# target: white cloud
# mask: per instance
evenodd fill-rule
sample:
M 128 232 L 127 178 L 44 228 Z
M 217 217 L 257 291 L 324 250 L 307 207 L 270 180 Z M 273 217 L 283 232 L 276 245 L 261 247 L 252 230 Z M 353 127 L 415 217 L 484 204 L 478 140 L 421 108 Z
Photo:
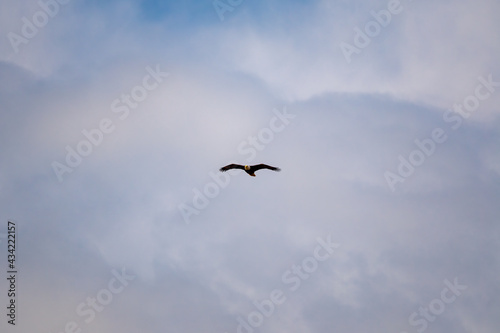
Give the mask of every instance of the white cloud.
M 408 316 L 439 293 L 443 279 L 457 276 L 470 286 L 466 294 L 428 329 L 445 332 L 473 330 L 494 331 L 499 324 L 487 298 L 498 295 L 495 278 L 498 274 L 498 168 L 498 93 L 481 103 L 480 108 L 455 131 L 441 118 L 446 109 L 474 93 L 478 76 L 491 74 L 498 80 L 498 3 L 486 0 L 479 3 L 413 1 L 348 65 L 338 46 L 340 42 L 353 40 L 354 28 L 371 20 L 370 11 L 384 9 L 386 0 L 354 4 L 344 1 L 292 5 L 277 1 L 260 5 L 245 1 L 226 22 L 199 20 L 183 24 L 168 17 L 157 21 L 144 21 L 137 2 L 118 2 L 103 6 L 72 2 L 14 59 L 8 59 L 8 45 L 0 45 L 3 62 L 0 67 L 1 135 L 1 219 L 15 218 L 21 222 L 19 250 L 24 272 L 20 304 L 36 304 L 23 309 L 26 330 L 61 331 L 81 299 L 96 293 L 107 281 L 111 268 L 125 266 L 137 273 L 137 280 L 99 315 L 91 330 L 153 331 L 236 331 L 237 318 L 255 310 L 252 301 L 265 299 L 274 288 L 285 288 L 281 274 L 310 254 L 316 238 L 329 234 L 343 246 L 266 321 L 260 331 L 321 332 L 330 329 L 361 332 L 378 326 L 388 330 L 410 331 Z M 268 125 L 274 109 L 285 108 L 297 117 L 258 154 L 254 161 L 281 166 L 281 173 L 260 171 L 255 178 L 234 171 L 230 183 L 186 226 L 177 205 L 193 200 L 193 190 L 213 181 L 209 175 L 231 159 L 246 162 L 236 147 Z M 76 146 L 83 137 L 81 130 L 95 128 L 104 117 L 112 119 L 117 128 L 60 184 L 51 169 L 51 161 L 65 159 L 65 145 Z M 427 138 L 435 127 L 443 127 L 449 137 L 393 194 L 384 177 L 384 171 L 397 169 L 399 155 L 408 156 L 415 147 L 414 140 Z M 146 67 L 159 65 L 171 75 L 122 121 L 109 105 L 142 82 Z M 3 31 L 15 30 L 21 16 L 34 10 L 32 2 L 19 5 L 5 4 L 12 17 L 1 11 Z M 41 306 L 43 298 L 51 300 L 48 306 Z

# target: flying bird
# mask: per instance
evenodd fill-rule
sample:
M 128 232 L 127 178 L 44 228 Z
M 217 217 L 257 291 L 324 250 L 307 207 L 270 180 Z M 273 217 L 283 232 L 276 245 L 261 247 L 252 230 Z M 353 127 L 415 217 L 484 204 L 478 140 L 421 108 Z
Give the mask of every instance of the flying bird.
M 264 164 L 251 165 L 253 166 L 246 165 L 230 164 L 221 168 L 220 169 L 221 173 L 231 169 L 241 169 L 243 170 L 251 176 L 255 176 L 255 172 L 261 169 L 269 169 L 275 171 L 281 171 L 281 169 L 276 167 L 271 166 Z

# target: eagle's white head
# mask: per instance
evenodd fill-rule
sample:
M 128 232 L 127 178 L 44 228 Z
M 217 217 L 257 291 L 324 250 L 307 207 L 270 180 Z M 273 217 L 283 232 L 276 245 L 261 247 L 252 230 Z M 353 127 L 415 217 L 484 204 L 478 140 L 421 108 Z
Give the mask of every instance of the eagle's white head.
M 250 168 L 250 166 L 246 165 L 245 164 L 244 169 L 248 171 Z

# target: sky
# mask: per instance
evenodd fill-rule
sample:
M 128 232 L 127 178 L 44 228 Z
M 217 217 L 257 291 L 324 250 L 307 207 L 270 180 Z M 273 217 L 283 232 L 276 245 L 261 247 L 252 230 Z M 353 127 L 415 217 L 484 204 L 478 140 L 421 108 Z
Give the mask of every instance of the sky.
M 394 0 L 147 1 L 6 0 L 0 4 L 0 206 L 1 332 L 115 332 L 314 333 L 333 332 L 456 333 L 497 332 L 500 325 L 500 245 L 499 241 L 500 195 L 500 1 Z M 253 178 L 240 170 L 219 173 L 219 168 L 229 163 L 252 164 L 264 163 L 281 168 L 281 172 L 260 169 Z

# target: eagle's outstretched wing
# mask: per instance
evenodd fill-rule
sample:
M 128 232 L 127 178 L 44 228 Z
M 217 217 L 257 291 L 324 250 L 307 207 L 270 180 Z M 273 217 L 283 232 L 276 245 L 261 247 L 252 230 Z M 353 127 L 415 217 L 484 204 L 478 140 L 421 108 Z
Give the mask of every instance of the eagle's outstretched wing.
M 255 171 L 262 169 L 269 169 L 275 171 L 281 171 L 281 169 L 276 167 L 271 166 L 264 164 L 257 164 L 259 165 L 255 165 L 251 166 L 251 168 L 254 172 Z
M 220 169 L 221 172 L 224 172 L 231 169 L 240 169 L 244 170 L 246 168 L 242 165 L 234 164 L 230 164 L 221 168 Z

